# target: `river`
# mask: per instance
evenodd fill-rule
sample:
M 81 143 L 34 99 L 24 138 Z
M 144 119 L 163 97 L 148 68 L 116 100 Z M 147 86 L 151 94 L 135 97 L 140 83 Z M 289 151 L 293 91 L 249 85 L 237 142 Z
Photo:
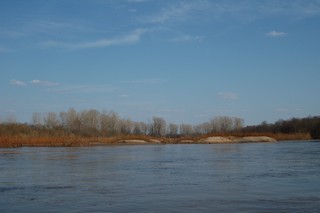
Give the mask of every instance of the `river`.
M 0 149 L 0 212 L 142 212 L 320 212 L 320 141 L 292 141 L 292 142 L 228 144 L 132 145 L 123 145 L 92 147 L 55 147 Z

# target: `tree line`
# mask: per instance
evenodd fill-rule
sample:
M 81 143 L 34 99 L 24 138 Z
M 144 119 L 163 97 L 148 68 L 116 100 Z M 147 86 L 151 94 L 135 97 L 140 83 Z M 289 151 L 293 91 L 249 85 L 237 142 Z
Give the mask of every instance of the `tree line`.
M 302 133 L 308 133 L 313 139 L 320 139 L 320 116 L 309 117 L 305 118 L 294 118 L 287 120 L 279 120 L 274 123 L 263 122 L 258 125 L 244 126 L 244 119 L 235 117 L 223 116 L 215 117 L 206 122 L 195 125 L 184 123 L 179 124 L 168 122 L 163 117 L 153 117 L 149 122 L 141 122 L 133 121 L 128 118 L 121 118 L 116 112 L 104 110 L 100 111 L 93 109 L 78 111 L 71 107 L 69 110 L 60 112 L 49 112 L 45 114 L 37 113 L 33 113 L 30 123 L 22 124 L 16 123 L 13 117 L 0 124 L 0 135 L 53 135 L 57 136 L 62 135 L 76 135 L 84 137 L 107 137 L 133 135 L 145 135 L 157 137 L 167 137 L 171 138 L 188 137 L 195 137 L 200 135 L 221 134 L 242 134 L 246 135 L 252 133 L 269 133 L 276 134 L 281 133 L 285 134 Z
M 290 134 L 297 133 L 309 133 L 312 139 L 320 139 L 320 116 L 308 116 L 310 117 L 302 118 L 292 118 L 287 120 L 283 120 L 281 119 L 273 123 L 268 123 L 265 121 L 258 125 L 251 126 L 247 126 L 242 129 L 243 132 L 269 133 L 277 134 L 278 133 Z
M 122 135 L 148 135 L 156 137 L 171 137 L 173 138 L 187 136 L 194 136 L 213 133 L 240 131 L 244 125 L 244 121 L 242 118 L 223 116 L 215 117 L 207 122 L 196 125 L 194 125 L 183 123 L 182 124 L 168 123 L 163 117 L 154 117 L 148 122 L 141 122 L 133 121 L 128 118 L 121 118 L 116 112 L 104 110 L 100 111 L 93 109 L 78 111 L 71 107 L 68 111 L 63 111 L 58 113 L 54 112 L 49 112 L 45 114 L 37 113 L 33 113 L 30 123 L 23 125 L 26 125 L 34 131 L 39 132 L 53 132 L 56 134 L 73 134 L 88 137 L 110 137 Z M 14 124 L 15 122 L 12 120 L 2 123 L 2 125 Z

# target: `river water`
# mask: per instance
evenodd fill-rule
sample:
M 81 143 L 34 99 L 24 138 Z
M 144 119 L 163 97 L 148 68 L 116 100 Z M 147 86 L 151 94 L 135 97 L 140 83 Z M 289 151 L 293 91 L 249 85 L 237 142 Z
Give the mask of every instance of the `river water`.
M 188 145 L 124 145 L 93 147 L 67 148 L 30 148 L 0 149 L 0 212 L 143 212 L 320 212 L 320 142 L 292 142 L 267 143 Z

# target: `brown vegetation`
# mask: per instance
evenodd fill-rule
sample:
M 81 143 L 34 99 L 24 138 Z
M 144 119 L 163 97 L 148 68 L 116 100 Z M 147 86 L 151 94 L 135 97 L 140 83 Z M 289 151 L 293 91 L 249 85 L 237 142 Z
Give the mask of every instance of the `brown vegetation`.
M 288 140 L 306 140 L 320 138 L 320 117 L 311 117 L 300 119 L 293 119 L 285 121 L 281 120 L 273 124 L 268 124 L 264 122 L 259 125 L 243 127 L 243 119 L 224 116 L 214 118 L 207 122 L 198 125 L 180 124 L 167 123 L 163 118 L 158 117 L 154 117 L 150 123 L 138 122 L 131 121 L 130 119 L 121 119 L 115 112 L 100 112 L 96 110 L 87 110 L 79 112 L 73 109 L 66 112 L 55 113 L 51 112 L 43 117 L 38 113 L 34 113 L 31 124 L 25 124 L 9 122 L 0 124 L 0 147 L 42 146 L 84 146 L 114 144 L 120 141 L 141 140 L 151 143 L 157 141 L 164 143 L 190 143 L 198 141 L 205 138 L 217 136 L 233 137 L 258 136 L 267 136 L 275 139 L 279 141 Z
M 121 141 L 128 140 L 143 140 L 152 143 L 152 140 L 157 140 L 167 144 L 174 143 L 181 143 L 179 142 L 187 143 L 196 142 L 204 138 L 217 136 L 228 137 L 232 136 L 236 137 L 257 136 L 265 136 L 273 138 L 278 141 L 293 140 L 310 140 L 311 138 L 309 133 L 304 133 L 286 134 L 280 133 L 276 134 L 268 133 L 263 134 L 261 133 L 252 133 L 248 134 L 240 133 L 228 134 L 223 133 L 219 134 L 209 134 L 207 135 L 172 138 L 155 138 L 150 136 L 142 135 L 128 135 L 124 136 L 104 137 L 95 137 L 71 136 L 34 136 L 20 135 L 4 136 L 0 136 L 0 147 L 4 148 L 19 147 L 52 147 L 56 146 L 63 147 L 76 147 L 85 146 L 106 145 L 117 144 Z

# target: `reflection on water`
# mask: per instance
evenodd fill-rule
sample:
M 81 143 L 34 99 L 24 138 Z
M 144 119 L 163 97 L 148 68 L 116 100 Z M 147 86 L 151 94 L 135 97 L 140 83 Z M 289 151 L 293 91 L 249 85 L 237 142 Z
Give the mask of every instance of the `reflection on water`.
M 0 212 L 196 212 L 306 212 L 320 212 L 320 142 L 285 142 L 283 143 L 222 144 L 202 145 L 157 145 L 115 146 L 76 148 L 32 148 L 0 149 Z

